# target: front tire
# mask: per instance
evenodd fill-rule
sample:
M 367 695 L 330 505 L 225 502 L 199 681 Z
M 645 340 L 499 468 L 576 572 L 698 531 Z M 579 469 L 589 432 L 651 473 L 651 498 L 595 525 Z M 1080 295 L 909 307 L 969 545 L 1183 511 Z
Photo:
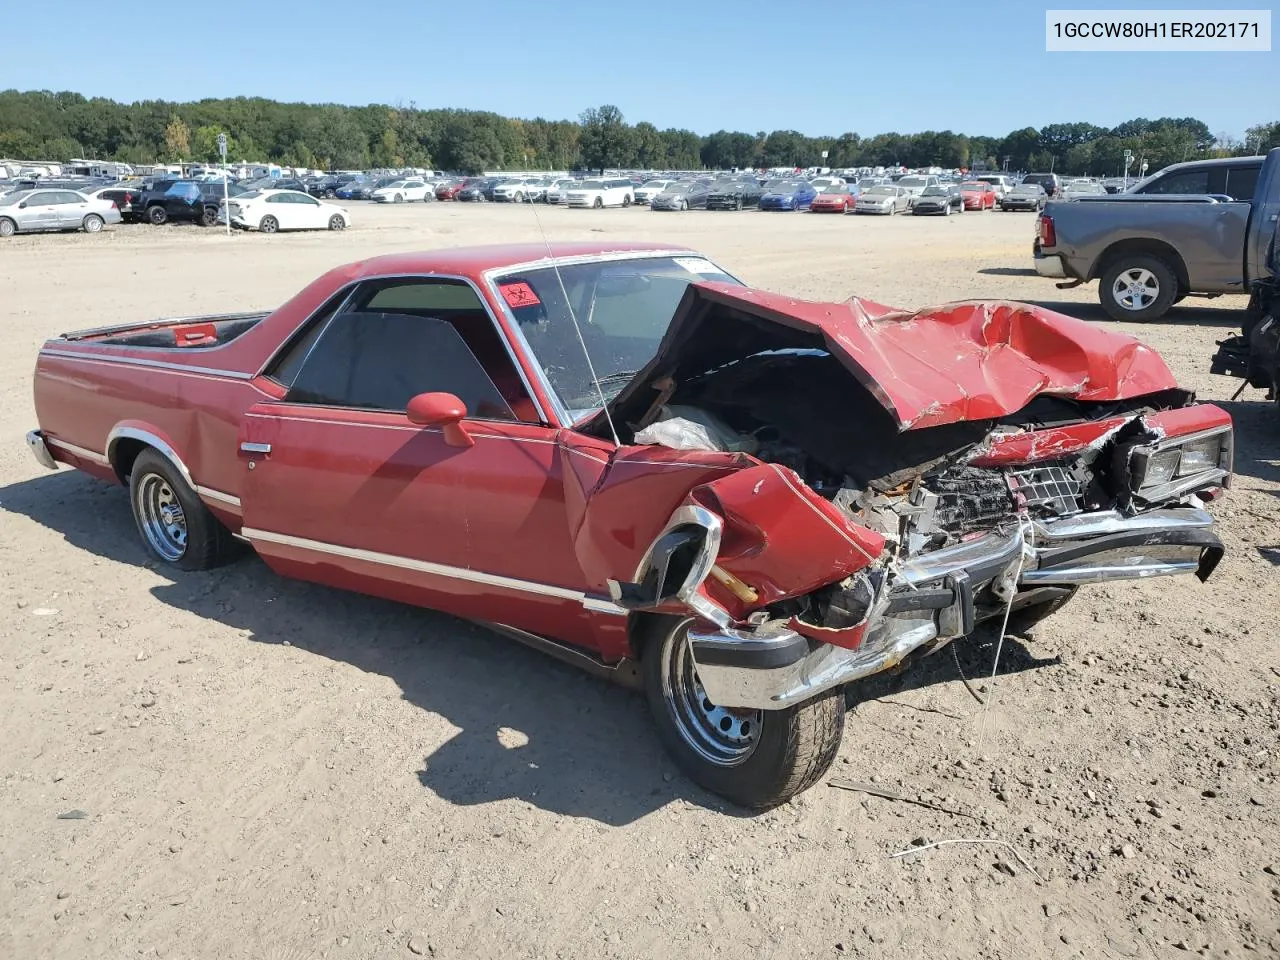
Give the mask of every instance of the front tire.
M 834 760 L 843 734 L 845 707 L 843 692 L 838 687 L 800 705 L 777 711 L 727 710 L 710 703 L 698 681 L 686 635 L 692 620 L 671 617 L 656 621 L 648 642 L 644 645 L 642 667 L 647 697 L 661 741 L 680 768 L 696 783 L 744 808 L 760 811 L 782 804 L 819 781 Z
M 602 197 L 596 197 L 593 206 L 594 209 L 602 209 L 604 205 Z
M 190 571 L 207 569 L 221 565 L 233 559 L 236 553 L 236 542 L 230 533 L 204 505 L 175 467 L 157 451 L 149 448 L 139 453 L 132 466 L 129 477 L 130 498 L 135 521 L 145 548 L 151 556 L 166 564 Z
M 103 229 L 104 223 L 103 218 L 95 214 L 89 214 L 82 220 L 82 228 L 87 233 L 95 233 L 99 232 Z
M 393 199 L 393 203 L 402 203 L 404 198 L 402 194 L 396 193 Z
M 16 225 L 14 221 L 8 218 L 0 218 L 0 237 L 6 238 L 11 237 L 17 232 Z
M 1178 293 L 1178 282 L 1172 269 L 1164 260 L 1148 255 L 1121 256 L 1112 262 L 1101 275 L 1099 289 L 1099 301 L 1106 312 L 1113 320 L 1140 322 L 1158 318 L 1168 311 Z
M 340 231 L 345 229 L 346 223 L 344 218 L 339 214 L 333 214 L 328 221 L 328 229 L 331 231 Z

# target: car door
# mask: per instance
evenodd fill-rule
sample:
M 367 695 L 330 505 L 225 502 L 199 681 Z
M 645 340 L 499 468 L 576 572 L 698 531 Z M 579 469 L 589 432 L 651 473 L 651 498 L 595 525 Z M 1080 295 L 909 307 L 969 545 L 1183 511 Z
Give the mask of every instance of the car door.
M 59 220 L 58 204 L 56 202 L 56 191 L 36 191 L 19 203 L 17 218 L 20 230 L 46 230 L 57 229 Z
M 447 278 L 392 278 L 360 282 L 330 317 L 320 317 L 267 373 L 287 388 L 283 399 L 255 404 L 241 423 L 238 452 L 245 470 L 241 494 L 245 536 L 277 572 L 561 637 L 584 621 L 585 581 L 571 542 L 566 517 L 557 431 L 528 412 L 517 417 L 519 376 L 492 317 L 469 282 Z M 453 394 L 467 409 L 457 427 L 410 422 L 408 400 L 422 393 Z
M 327 226 L 327 210 L 316 200 L 305 194 L 298 193 L 292 195 L 291 212 L 294 218 L 296 229 L 314 229 Z
M 90 206 L 86 197 L 76 191 L 57 191 L 57 200 L 55 206 L 59 229 L 75 229 L 81 226 L 85 217 L 90 211 Z

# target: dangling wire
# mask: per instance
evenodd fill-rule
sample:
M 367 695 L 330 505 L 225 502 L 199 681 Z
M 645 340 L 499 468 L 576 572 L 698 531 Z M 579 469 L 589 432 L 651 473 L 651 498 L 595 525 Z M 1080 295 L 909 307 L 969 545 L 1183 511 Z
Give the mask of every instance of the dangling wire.
M 614 442 L 616 446 L 621 446 L 620 439 L 608 407 L 608 403 L 597 375 L 573 306 L 570 299 L 550 243 L 544 230 L 537 209 L 536 202 L 530 201 L 529 205 L 545 247 L 559 286 L 563 300 L 572 322 L 587 365 L 588 371 L 601 403 L 601 407 Z
M 1016 599 L 1018 584 L 1021 578 L 1027 556 L 1034 550 L 1034 525 L 1024 512 L 1019 518 L 1019 532 L 1023 545 L 1012 581 L 1002 621 L 988 685 L 987 697 L 983 703 L 978 740 L 979 747 L 983 742 L 985 737 L 986 723 L 989 706 L 994 697 L 995 680 L 1014 600 Z

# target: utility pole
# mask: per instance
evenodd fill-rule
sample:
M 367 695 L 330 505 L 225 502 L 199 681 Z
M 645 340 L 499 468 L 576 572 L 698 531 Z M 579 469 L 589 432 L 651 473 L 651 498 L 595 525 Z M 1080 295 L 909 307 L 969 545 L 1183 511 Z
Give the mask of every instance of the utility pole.
M 222 162 L 222 175 L 224 187 L 224 202 L 223 206 L 226 219 L 226 228 L 227 236 L 231 237 L 231 229 L 229 203 L 229 190 L 227 166 L 227 135 L 220 132 L 217 136 L 217 144 Z

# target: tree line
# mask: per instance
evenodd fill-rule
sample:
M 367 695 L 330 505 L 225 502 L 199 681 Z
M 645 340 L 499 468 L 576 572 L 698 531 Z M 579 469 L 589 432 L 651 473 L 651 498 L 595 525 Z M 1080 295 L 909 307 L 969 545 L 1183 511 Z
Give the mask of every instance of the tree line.
M 587 109 L 577 120 L 511 119 L 491 112 L 397 106 L 284 103 L 262 98 L 207 99 L 195 102 L 142 101 L 128 104 L 66 91 L 0 91 L 0 157 L 63 160 L 75 157 L 136 163 L 216 161 L 218 133 L 226 133 L 231 161 L 271 161 L 287 166 L 327 169 L 423 167 L 470 173 L 496 169 L 660 169 L 887 166 L 1051 170 L 1069 174 L 1111 176 L 1122 174 L 1126 149 L 1153 169 L 1186 160 L 1264 152 L 1280 143 L 1280 121 L 1250 127 L 1242 141 L 1211 130 L 1196 118 L 1133 119 L 1110 129 L 1083 122 L 1027 127 L 997 138 L 945 131 L 811 137 L 792 130 L 750 133 L 721 130 L 703 136 L 687 129 L 659 129 L 649 122 L 628 123 L 615 105 Z

